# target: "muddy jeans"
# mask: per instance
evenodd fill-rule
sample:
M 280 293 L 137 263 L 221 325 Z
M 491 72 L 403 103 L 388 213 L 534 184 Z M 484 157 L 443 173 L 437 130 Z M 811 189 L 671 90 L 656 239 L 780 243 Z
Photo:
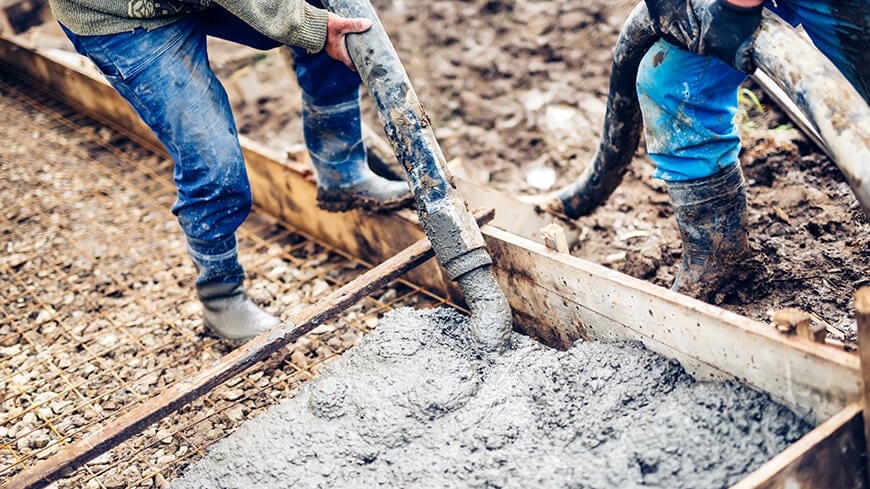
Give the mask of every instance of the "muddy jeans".
M 141 29 L 113 35 L 79 36 L 63 28 L 78 52 L 89 57 L 97 66 L 116 90 L 128 101 L 164 145 L 175 162 L 174 177 L 177 188 L 177 200 L 172 209 L 188 238 L 193 254 L 222 256 L 233 252 L 235 247 L 234 233 L 250 212 L 252 197 L 235 123 L 225 90 L 209 66 L 206 47 L 206 36 L 219 37 L 263 50 L 277 47 L 281 44 L 266 37 L 219 7 L 212 7 L 200 13 L 190 15 L 173 24 L 149 31 Z M 325 105 L 358 101 L 360 81 L 358 75 L 324 53 L 308 54 L 304 49 L 294 48 L 297 78 L 305 100 Z M 229 260 L 225 266 L 235 274 L 240 270 Z M 347 117 L 359 117 L 358 111 L 349 111 Z
M 707 177 L 736 162 L 741 147 L 738 131 L 733 119 L 737 111 L 737 90 L 747 76 L 716 58 L 696 55 L 660 40 L 646 55 L 640 67 L 637 82 L 638 94 L 643 114 L 647 152 L 656 166 L 656 176 L 666 181 L 683 181 Z M 815 44 L 841 71 L 867 100 L 870 87 L 870 65 L 868 23 L 870 12 L 868 0 L 777 0 L 775 5 L 769 2 L 765 5 L 792 25 L 802 25 Z

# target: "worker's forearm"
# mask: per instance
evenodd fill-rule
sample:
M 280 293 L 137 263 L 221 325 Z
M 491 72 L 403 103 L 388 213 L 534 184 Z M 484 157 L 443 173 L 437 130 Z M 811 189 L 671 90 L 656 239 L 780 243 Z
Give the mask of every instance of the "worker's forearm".
M 283 43 L 304 48 L 311 52 L 317 52 L 323 49 L 327 35 L 327 11 L 312 6 L 303 0 L 215 0 L 216 3 L 241 19 L 265 35 Z

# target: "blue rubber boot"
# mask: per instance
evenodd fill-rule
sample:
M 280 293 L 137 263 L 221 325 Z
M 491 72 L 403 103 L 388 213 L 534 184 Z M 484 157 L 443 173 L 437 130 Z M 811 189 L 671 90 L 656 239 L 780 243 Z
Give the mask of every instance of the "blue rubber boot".
M 236 239 L 234 235 L 227 239 L 217 242 L 208 242 L 188 237 L 188 250 L 199 273 L 196 283 L 198 295 L 203 305 L 203 317 L 206 327 L 219 336 L 237 343 L 242 343 L 279 324 L 279 319 L 263 311 L 248 297 L 243 286 L 244 272 L 238 260 Z
M 362 137 L 359 102 L 355 92 L 353 99 L 327 105 L 320 105 L 310 100 L 303 100 L 304 134 L 309 153 L 317 174 L 317 205 L 322 209 L 333 212 L 342 212 L 357 208 L 374 211 L 381 211 L 399 208 L 411 203 L 413 196 L 406 182 L 389 180 L 374 173 L 368 166 L 366 151 Z
M 747 203 L 743 176 L 739 164 L 733 164 L 708 177 L 692 180 L 666 183 L 676 219 L 682 238 L 682 262 L 672 289 L 681 293 L 709 302 L 718 294 L 728 292 L 728 288 L 751 279 L 758 271 L 748 263 L 752 254 L 747 237 Z

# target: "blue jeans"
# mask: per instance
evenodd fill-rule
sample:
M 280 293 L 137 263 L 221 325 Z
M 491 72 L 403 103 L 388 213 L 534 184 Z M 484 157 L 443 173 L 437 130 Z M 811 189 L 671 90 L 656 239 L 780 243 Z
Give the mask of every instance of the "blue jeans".
M 656 168 L 655 176 L 666 181 L 684 181 L 707 177 L 737 162 L 740 146 L 738 131 L 733 119 L 737 111 L 737 90 L 747 76 L 716 58 L 696 55 L 660 40 L 647 54 L 641 64 L 637 82 L 637 89 L 644 120 L 647 151 Z M 801 24 L 816 45 L 841 71 L 867 100 L 870 60 L 866 54 L 870 41 L 867 31 L 867 22 L 870 11 L 866 0 L 777 0 L 777 7 L 768 2 L 766 6 L 792 25 Z
M 112 35 L 78 36 L 62 26 L 78 52 L 90 58 L 113 86 L 132 106 L 163 144 L 175 162 L 174 175 L 178 197 L 172 209 L 187 237 L 195 259 L 197 255 L 218 257 L 231 253 L 235 245 L 234 233 L 250 212 L 252 197 L 235 123 L 225 90 L 209 66 L 205 36 L 215 36 L 263 50 L 279 47 L 280 43 L 266 37 L 219 7 L 212 7 L 202 12 L 192 14 L 173 24 L 149 31 L 142 29 Z M 358 75 L 322 52 L 310 55 L 303 49 L 294 48 L 297 78 L 305 100 L 325 105 L 358 99 L 360 80 Z

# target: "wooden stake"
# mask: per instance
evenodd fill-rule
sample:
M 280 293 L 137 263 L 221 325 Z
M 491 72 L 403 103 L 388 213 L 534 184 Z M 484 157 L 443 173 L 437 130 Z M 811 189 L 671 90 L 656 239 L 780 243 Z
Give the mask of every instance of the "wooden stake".
M 773 313 L 772 319 L 774 323 L 779 331 L 788 334 L 796 332 L 799 337 L 823 344 L 826 342 L 827 330 L 825 325 L 820 323 L 814 324 L 811 323 L 812 316 L 796 308 L 789 308 L 778 310 Z
M 806 313 L 796 308 L 787 308 L 775 311 L 772 315 L 772 320 L 778 331 L 788 334 L 792 334 L 796 332 L 803 337 L 809 337 L 809 332 L 810 316 Z
M 540 229 L 540 234 L 544 241 L 545 246 L 549 249 L 561 253 L 569 253 L 569 248 L 564 229 L 563 227 L 555 223 L 551 223 Z
M 870 408 L 870 364 L 870 287 L 861 287 L 855 294 L 854 301 L 855 313 L 856 317 L 859 348 L 859 352 L 861 363 L 861 370 L 863 382 L 863 393 L 864 407 L 863 412 L 866 453 L 870 453 Z M 870 458 L 868 460 L 868 474 L 870 474 Z
M 402 252 L 363 274 L 323 299 L 305 309 L 290 320 L 264 333 L 223 357 L 209 368 L 179 382 L 154 398 L 145 401 L 120 417 L 7 482 L 2 488 L 11 489 L 40 488 L 62 477 L 68 472 L 112 448 L 156 422 L 267 357 L 282 347 L 293 342 L 316 327 L 385 285 L 434 256 L 429 239 L 422 239 L 407 248 Z M 479 223 L 487 222 L 493 218 L 493 210 L 476 214 Z

